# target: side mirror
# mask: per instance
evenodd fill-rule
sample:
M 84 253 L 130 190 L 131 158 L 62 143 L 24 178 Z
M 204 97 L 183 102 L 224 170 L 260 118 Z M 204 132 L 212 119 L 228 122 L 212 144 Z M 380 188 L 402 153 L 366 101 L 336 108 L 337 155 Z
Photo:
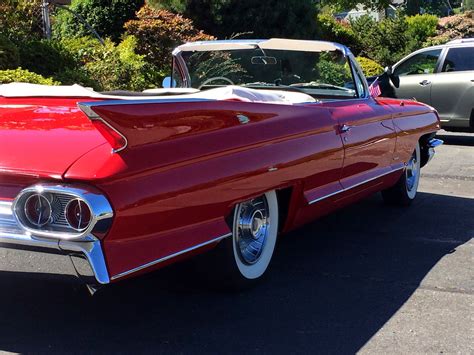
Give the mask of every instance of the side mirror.
M 385 66 L 384 72 L 389 76 L 390 76 L 394 73 L 393 72 L 392 66 L 387 66 L 386 68 Z
M 162 86 L 164 88 L 175 88 L 176 86 L 176 81 L 173 79 L 172 81 L 171 77 L 166 77 L 163 79 Z

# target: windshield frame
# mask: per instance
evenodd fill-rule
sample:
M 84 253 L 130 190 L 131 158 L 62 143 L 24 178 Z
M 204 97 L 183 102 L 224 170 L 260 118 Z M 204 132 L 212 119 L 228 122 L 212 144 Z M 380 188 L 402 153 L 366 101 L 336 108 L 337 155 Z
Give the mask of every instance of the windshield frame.
M 346 100 L 366 98 L 370 96 L 368 88 L 368 84 L 360 66 L 351 52 L 348 48 L 338 43 L 321 41 L 304 41 L 292 40 L 272 39 L 270 40 L 235 40 L 213 41 L 207 41 L 188 43 L 178 47 L 172 52 L 173 57 L 172 64 L 171 78 L 173 83 L 173 76 L 177 74 L 180 76 L 180 80 L 185 88 L 191 88 L 191 78 L 185 60 L 182 55 L 185 52 L 194 51 L 198 51 L 202 48 L 204 49 L 200 51 L 220 51 L 219 47 L 225 46 L 225 50 L 242 49 L 242 47 L 259 48 L 261 43 L 265 44 L 272 41 L 285 41 L 290 44 L 295 43 L 313 46 L 322 45 L 332 46 L 334 51 L 339 51 L 348 62 L 356 94 L 354 98 L 334 98 L 337 100 Z M 356 84 L 356 75 L 360 78 L 364 87 L 364 93 L 361 94 Z M 287 50 L 291 51 L 292 49 L 288 49 L 282 48 L 282 50 Z M 286 90 L 283 85 L 280 90 Z M 300 48 L 299 51 L 305 51 Z M 314 49 L 307 52 L 315 51 Z

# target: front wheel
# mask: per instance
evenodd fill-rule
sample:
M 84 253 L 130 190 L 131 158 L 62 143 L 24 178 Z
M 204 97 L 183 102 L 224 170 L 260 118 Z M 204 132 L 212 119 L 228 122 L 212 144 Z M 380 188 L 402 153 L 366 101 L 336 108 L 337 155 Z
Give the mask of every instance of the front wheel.
M 418 142 L 415 149 L 404 170 L 403 174 L 398 181 L 393 187 L 382 191 L 382 195 L 385 202 L 398 205 L 406 206 L 412 203 L 416 196 L 418 188 L 421 170 L 420 146 Z
M 276 243 L 278 231 L 278 203 L 275 191 L 270 191 L 260 196 L 238 204 L 234 210 L 232 236 L 224 240 L 218 247 L 217 254 L 214 259 L 214 270 L 218 275 L 219 281 L 222 285 L 234 288 L 243 288 L 251 286 L 263 276 L 271 261 Z

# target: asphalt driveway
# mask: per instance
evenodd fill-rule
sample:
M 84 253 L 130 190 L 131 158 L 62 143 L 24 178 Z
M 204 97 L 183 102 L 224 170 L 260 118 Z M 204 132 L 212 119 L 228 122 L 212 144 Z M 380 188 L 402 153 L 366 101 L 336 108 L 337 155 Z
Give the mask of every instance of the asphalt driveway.
M 438 149 L 437 156 L 423 171 L 419 197 L 409 209 L 385 207 L 379 194 L 281 238 L 269 275 L 259 287 L 242 293 L 223 293 L 209 288 L 203 277 L 195 275 L 193 262 L 169 268 L 145 277 L 108 288 L 91 298 L 75 279 L 64 275 L 48 276 L 45 272 L 56 267 L 55 262 L 45 265 L 41 258 L 28 258 L 23 252 L 0 249 L 0 351 L 24 353 L 35 352 L 206 353 L 222 354 L 227 353 L 364 353 L 474 353 L 474 134 L 441 134 L 446 144 Z

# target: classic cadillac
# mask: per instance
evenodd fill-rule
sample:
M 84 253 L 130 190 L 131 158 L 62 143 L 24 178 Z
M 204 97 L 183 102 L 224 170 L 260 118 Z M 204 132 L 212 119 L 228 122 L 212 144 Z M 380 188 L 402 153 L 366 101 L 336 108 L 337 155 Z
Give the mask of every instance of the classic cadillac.
M 165 87 L 140 93 L 116 92 L 99 93 L 79 86 L 53 87 L 15 83 L 0 86 L 0 247 L 26 250 L 33 253 L 62 254 L 70 258 L 77 273 L 91 289 L 138 275 L 213 249 L 217 263 L 212 271 L 224 285 L 249 285 L 263 276 L 271 261 L 278 235 L 381 190 L 385 202 L 408 205 L 416 198 L 421 168 L 430 160 L 441 141 L 433 137 L 440 127 L 438 115 L 433 108 L 417 102 L 373 97 L 358 64 L 348 48 L 337 43 L 280 39 L 196 42 L 180 45 L 173 53 L 172 75 L 164 81 Z

